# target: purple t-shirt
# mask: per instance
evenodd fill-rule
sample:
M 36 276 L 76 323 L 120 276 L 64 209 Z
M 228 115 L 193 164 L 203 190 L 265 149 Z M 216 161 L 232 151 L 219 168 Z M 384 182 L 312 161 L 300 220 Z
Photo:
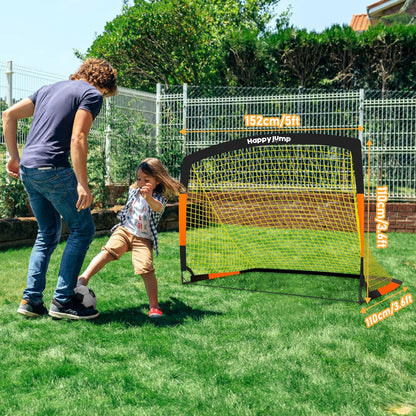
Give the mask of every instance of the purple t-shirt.
M 99 90 L 85 81 L 78 80 L 76 81 L 63 81 L 50 85 L 41 88 L 29 97 L 35 107 L 33 119 L 22 156 L 20 164 L 27 168 L 33 168 L 50 166 L 55 167 L 70 167 L 69 159 L 71 138 L 75 114 L 80 108 L 89 111 L 95 119 L 101 109 L 103 98 Z

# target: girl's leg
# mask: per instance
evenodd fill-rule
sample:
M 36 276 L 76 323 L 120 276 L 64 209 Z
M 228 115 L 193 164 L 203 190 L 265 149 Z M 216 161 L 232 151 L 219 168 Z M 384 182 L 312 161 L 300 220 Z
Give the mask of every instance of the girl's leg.
M 150 308 L 159 308 L 158 299 L 158 289 L 157 280 L 154 272 L 148 272 L 150 273 L 141 274 L 141 275 L 143 279 L 149 300 Z
M 144 282 L 149 300 L 150 308 L 159 308 L 158 299 L 158 286 L 153 265 L 153 245 L 151 240 L 142 238 L 134 238 L 133 241 L 132 256 L 132 260 L 135 272 L 135 274 L 140 274 Z
M 118 227 L 110 237 L 106 245 L 102 249 L 100 253 L 93 258 L 87 268 L 78 278 L 78 282 L 84 285 L 87 285 L 90 278 L 102 269 L 105 265 L 111 261 L 119 259 L 125 252 L 129 250 L 129 234 L 122 227 Z
M 106 264 L 115 259 L 115 257 L 106 250 L 102 250 L 99 254 L 94 257 L 86 269 L 78 278 L 79 283 L 84 284 L 82 285 L 87 285 L 90 278 L 103 268 Z

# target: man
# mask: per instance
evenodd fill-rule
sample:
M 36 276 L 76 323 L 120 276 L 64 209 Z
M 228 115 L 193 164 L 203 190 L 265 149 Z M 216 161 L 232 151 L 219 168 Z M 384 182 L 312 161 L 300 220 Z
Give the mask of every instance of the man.
M 3 127 L 5 140 L 10 157 L 6 166 L 7 173 L 14 178 L 21 178 L 29 198 L 30 205 L 38 223 L 38 234 L 30 256 L 26 287 L 18 312 L 28 317 L 37 317 L 48 313 L 43 301 L 43 293 L 46 283 L 46 274 L 50 258 L 60 239 L 62 216 L 70 231 L 62 258 L 55 292 L 48 314 L 57 318 L 82 319 L 92 319 L 98 316 L 98 311 L 91 308 L 85 308 L 77 299 L 74 293 L 78 275 L 95 231 L 90 209 L 93 198 L 88 186 L 87 169 L 88 135 L 94 119 L 99 113 L 102 107 L 103 97 L 115 95 L 117 90 L 116 79 L 117 73 L 107 61 L 99 59 L 87 59 L 69 80 L 43 87 L 29 97 L 22 100 L 3 112 Z M 24 150 L 20 159 L 17 146 L 17 124 L 19 119 L 32 117 L 33 119 Z M 73 168 L 69 163 L 70 156 Z

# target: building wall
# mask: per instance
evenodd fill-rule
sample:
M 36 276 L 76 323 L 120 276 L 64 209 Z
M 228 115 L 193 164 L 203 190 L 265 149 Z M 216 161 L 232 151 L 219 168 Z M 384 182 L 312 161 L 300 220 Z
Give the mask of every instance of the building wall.
M 401 232 L 416 233 L 416 203 L 408 203 L 388 202 L 386 205 L 386 220 L 389 221 L 389 227 L 387 232 Z M 370 202 L 370 232 L 376 232 L 376 224 L 375 220 L 376 214 L 376 202 Z M 365 215 L 365 231 L 368 231 L 367 220 L 367 212 Z
M 370 20 L 372 25 L 376 25 L 380 20 L 381 17 L 390 15 L 398 13 L 403 6 L 404 5 L 404 1 L 401 3 L 391 7 L 390 8 L 383 11 L 382 14 L 377 13 L 377 16 L 374 16 L 370 15 Z M 414 16 L 416 13 L 416 3 L 414 3 L 410 5 L 406 11 L 407 14 Z
M 35 218 L 14 218 L 0 220 L 0 250 L 33 244 L 36 238 L 37 230 L 37 224 Z M 389 228 L 386 233 L 397 232 L 416 233 L 416 203 L 388 203 L 386 205 L 386 217 L 389 222 Z M 93 217 L 96 228 L 96 236 L 101 235 L 109 235 L 111 228 L 118 222 L 116 215 L 121 206 L 109 210 L 97 210 L 93 211 Z M 178 204 L 171 204 L 166 207 L 165 212 L 158 226 L 158 231 L 177 231 L 179 226 L 178 223 Z M 376 227 L 375 217 L 376 209 L 376 202 L 370 202 L 370 232 L 376 232 Z M 67 237 L 69 231 L 64 223 L 63 226 L 63 238 Z M 365 221 L 365 233 L 368 229 L 366 220 Z M 367 219 L 367 214 L 365 214 L 365 220 Z

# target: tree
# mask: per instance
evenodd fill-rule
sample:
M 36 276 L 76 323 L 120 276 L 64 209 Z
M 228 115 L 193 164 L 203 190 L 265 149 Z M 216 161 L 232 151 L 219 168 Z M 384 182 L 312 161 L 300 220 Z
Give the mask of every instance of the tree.
M 227 80 L 228 84 L 248 87 L 253 85 L 260 86 L 267 85 L 270 79 L 267 67 L 265 65 L 267 58 L 267 51 L 264 39 L 260 38 L 256 30 L 242 29 L 236 29 L 230 36 L 226 42 L 226 49 L 228 53 L 226 56 Z
M 136 0 L 133 7 L 124 6 L 122 14 L 106 25 L 104 33 L 98 36 L 84 56 L 77 52 L 80 57 L 102 57 L 110 61 L 119 71 L 120 83 L 127 87 L 152 90 L 157 82 L 168 84 L 220 85 L 226 83 L 227 71 L 225 64 L 228 53 L 226 41 L 230 39 L 230 34 L 238 30 L 263 32 L 273 16 L 272 9 L 280 0 L 173 0 Z
M 357 62 L 359 58 L 359 39 L 357 33 L 353 29 L 348 26 L 334 25 L 322 32 L 323 55 L 322 70 L 322 77 L 319 81 L 321 85 L 348 89 L 357 86 L 359 79 L 359 74 L 357 70 Z
M 341 88 L 412 89 L 416 75 L 415 56 L 416 26 L 392 24 L 387 27 L 382 24 L 370 28 L 362 34 L 357 34 L 347 26 L 335 25 L 321 33 L 311 32 L 290 27 L 289 23 L 290 11 L 283 12 L 279 17 L 273 13 L 278 0 L 136 0 L 134 6 L 128 7 L 126 2 L 122 14 L 107 24 L 103 33 L 96 38 L 84 57 L 101 57 L 110 61 L 119 71 L 121 85 L 154 92 L 156 83 L 171 85 L 186 83 L 207 86 L 230 85 L 234 86 L 321 87 L 336 89 Z
M 408 38 L 406 31 L 407 26 L 401 25 L 394 25 L 387 27 L 383 24 L 379 24 L 365 32 L 361 38 L 363 44 L 362 51 L 363 62 L 367 70 L 367 78 L 369 83 L 380 89 L 384 92 L 388 86 L 392 86 L 400 80 L 395 79 L 400 72 L 404 63 L 408 60 L 409 56 L 406 56 L 405 52 L 410 50 L 406 47 Z M 414 61 L 414 49 L 410 56 Z
M 289 35 L 287 38 L 287 42 L 284 47 L 282 58 L 285 65 L 294 75 L 297 79 L 300 86 L 303 87 L 311 87 L 319 77 L 319 68 L 324 50 L 321 36 L 315 32 L 307 32 L 305 29 L 301 30 L 295 30 L 291 28 L 285 32 L 289 31 Z

